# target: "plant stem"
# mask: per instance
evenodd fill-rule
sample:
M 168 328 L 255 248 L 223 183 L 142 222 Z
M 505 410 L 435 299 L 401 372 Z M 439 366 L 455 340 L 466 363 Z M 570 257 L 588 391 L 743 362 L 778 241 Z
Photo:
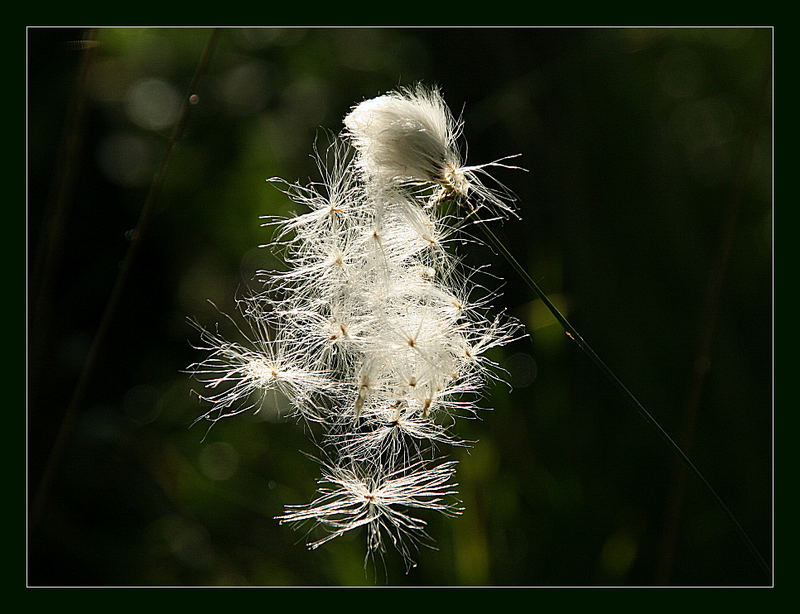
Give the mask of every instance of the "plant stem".
M 693 443 L 696 422 L 708 367 L 713 337 L 716 325 L 725 277 L 733 247 L 741 204 L 752 162 L 762 111 L 769 98 L 771 76 L 770 71 L 766 71 L 757 106 L 742 140 L 743 144 L 739 153 L 730 198 L 726 207 L 713 263 L 703 299 L 700 321 L 700 332 L 693 360 L 686 400 L 682 442 L 688 453 Z M 677 464 L 673 469 L 669 491 L 666 502 L 665 526 L 655 576 L 656 584 L 667 584 L 670 580 L 674 557 L 679 522 L 684 499 L 686 470 L 683 465 Z
M 161 161 L 155 173 L 126 253 L 95 334 L 82 370 L 63 418 L 40 479 L 32 507 L 30 520 L 32 527 L 36 526 L 41 518 L 55 471 L 63 454 L 66 442 L 75 422 L 78 409 L 82 404 L 102 347 L 109 330 L 130 274 L 155 205 L 160 195 L 169 161 L 175 147 L 183 133 L 190 109 L 197 101 L 196 92 L 199 81 L 205 71 L 213 51 L 218 33 L 218 29 L 214 29 L 206 43 L 187 92 L 178 118 L 174 126 Z
M 769 566 L 733 513 L 703 474 L 675 440 L 667 432 L 631 391 L 623 383 L 550 300 L 546 294 L 488 226 L 481 219 L 476 221 L 492 243 L 534 292 L 560 324 L 566 333 L 613 384 L 646 421 L 652 425 L 669 446 L 673 448 L 687 467 L 692 471 L 705 486 L 719 506 L 725 513 L 733 524 L 737 532 L 763 571 L 770 577 L 771 573 Z
M 36 254 L 31 271 L 29 288 L 30 304 L 29 321 L 36 324 L 29 332 L 29 364 L 40 365 L 45 349 L 51 323 L 53 282 L 57 275 L 65 238 L 64 228 L 72 203 L 84 138 L 85 117 L 87 94 L 87 81 L 97 52 L 96 29 L 86 30 L 75 46 L 81 53 L 73 90 L 66 115 L 52 184 L 43 218 Z M 41 369 L 30 372 L 29 393 L 35 394 L 40 389 Z M 35 400 L 30 404 L 36 406 Z

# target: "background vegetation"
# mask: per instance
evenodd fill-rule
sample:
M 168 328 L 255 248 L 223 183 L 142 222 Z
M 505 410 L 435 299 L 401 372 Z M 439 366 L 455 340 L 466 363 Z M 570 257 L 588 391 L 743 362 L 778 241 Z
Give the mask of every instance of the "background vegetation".
M 352 535 L 308 553 L 299 534 L 273 520 L 286 504 L 311 500 L 319 468 L 297 451 L 313 451 L 300 427 L 280 419 L 280 398 L 255 415 L 240 415 L 206 431 L 190 423 L 204 411 L 190 391 L 194 385 L 181 370 L 197 358 L 187 315 L 209 325 L 220 320 L 207 298 L 228 313 L 257 268 L 276 266 L 257 216 L 291 212 L 290 204 L 265 178 L 315 179 L 310 146 L 321 128 L 337 131 L 350 106 L 401 84 L 438 83 L 452 109 L 463 114 L 471 164 L 519 153 L 527 171 L 496 175 L 519 196 L 521 219 L 494 229 L 612 368 L 695 459 L 769 561 L 772 543 L 772 234 L 771 29 L 285 29 L 224 29 L 220 32 L 131 273 L 67 435 L 37 519 L 28 523 L 28 583 L 35 585 L 298 585 L 371 584 L 363 568 L 363 535 Z M 714 501 L 693 476 L 676 480 L 677 457 L 577 349 L 506 262 L 485 248 L 466 252 L 467 264 L 490 263 L 505 283 L 503 305 L 525 322 L 532 336 L 496 356 L 510 373 L 513 389 L 490 387 L 482 420 L 460 424 L 460 435 L 480 441 L 468 454 L 455 449 L 465 513 L 459 520 L 429 518 L 439 551 L 423 550 L 409 575 L 391 552 L 381 582 L 424 585 L 763 584 L 769 582 Z M 65 29 L 28 30 L 28 488 L 32 502 L 152 181 L 210 29 L 120 29 L 90 32 Z

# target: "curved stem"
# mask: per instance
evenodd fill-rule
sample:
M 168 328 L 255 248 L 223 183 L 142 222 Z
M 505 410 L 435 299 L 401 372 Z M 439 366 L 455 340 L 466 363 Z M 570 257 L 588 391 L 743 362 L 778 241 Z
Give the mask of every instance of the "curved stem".
M 33 527 L 37 525 L 41 517 L 55 471 L 63 454 L 68 436 L 76 420 L 78 408 L 82 405 L 89 383 L 127 282 L 155 204 L 160 195 L 169 161 L 176 145 L 182 136 L 190 109 L 198 100 L 195 92 L 212 54 L 218 33 L 218 29 L 214 29 L 205 46 L 184 100 L 179 116 L 174 126 L 160 164 L 155 173 L 128 248 L 96 331 L 81 373 L 63 418 L 40 479 L 32 506 L 30 520 Z
M 770 99 L 771 85 L 771 71 L 766 71 L 756 107 L 757 112 L 752 115 L 744 133 L 732 184 L 732 191 L 726 206 L 714 258 L 702 303 L 698 340 L 695 350 L 684 409 L 684 421 L 681 440 L 688 453 L 693 443 L 695 427 L 709 362 L 712 342 L 717 322 L 726 274 L 733 249 L 740 209 L 753 159 L 759 124 L 762 120 L 761 114 Z M 657 584 L 667 584 L 670 579 L 673 564 L 681 512 L 684 501 L 686 471 L 684 465 L 676 464 L 673 470 L 665 506 L 667 510 L 662 542 L 655 577 Z
M 29 329 L 29 364 L 39 365 L 46 350 L 46 341 L 51 325 L 54 284 L 59 272 L 59 266 L 65 240 L 65 227 L 74 197 L 84 140 L 87 103 L 87 84 L 97 52 L 97 29 L 89 29 L 83 33 L 80 41 L 75 41 L 74 48 L 81 54 L 72 94 L 66 114 L 61 141 L 53 175 L 53 181 L 45 208 L 35 257 L 30 268 L 29 298 L 29 322 L 37 324 Z M 40 369 L 31 372 L 29 376 L 29 400 L 40 389 L 41 373 Z
M 763 571 L 769 576 L 771 575 L 770 567 L 728 506 L 699 469 L 681 447 L 660 424 L 656 419 L 598 355 L 567 319 L 550 300 L 546 294 L 488 226 L 481 219 L 476 221 L 492 243 L 512 266 L 543 303 L 563 328 L 566 333 L 615 386 L 644 419 L 652 425 L 658 433 L 679 456 L 684 463 L 706 487 L 718 505 L 730 519 L 739 535 Z

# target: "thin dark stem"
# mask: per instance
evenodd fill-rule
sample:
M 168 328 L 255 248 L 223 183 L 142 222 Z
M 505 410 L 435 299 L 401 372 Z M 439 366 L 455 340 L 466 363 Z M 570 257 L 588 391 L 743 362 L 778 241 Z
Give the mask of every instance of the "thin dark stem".
M 693 445 L 696 422 L 708 369 L 712 343 L 722 297 L 725 277 L 733 247 L 741 203 L 751 167 L 762 109 L 769 97 L 770 77 L 767 72 L 758 105 L 746 132 L 738 158 L 733 189 L 727 205 L 714 259 L 704 297 L 700 321 L 700 335 L 694 355 L 686 400 L 682 442 L 688 453 Z M 656 584 L 669 584 L 673 564 L 679 523 L 684 501 L 686 470 L 682 464 L 676 464 L 673 469 L 666 507 L 665 526 L 655 576 Z
M 86 86 L 96 53 L 96 29 L 85 31 L 81 41 L 76 41 L 76 48 L 82 50 L 72 95 L 66 115 L 59 152 L 35 257 L 31 273 L 29 289 L 31 299 L 29 321 L 37 324 L 30 330 L 29 364 L 39 365 L 49 332 L 52 301 L 53 282 L 57 274 L 65 237 L 64 228 L 72 202 L 79 169 L 80 153 L 83 145 L 87 90 Z M 38 380 L 30 380 L 28 389 L 35 392 L 39 389 Z M 33 371 L 30 377 L 41 377 L 39 371 Z
M 205 46 L 186 95 L 178 118 L 174 126 L 161 161 L 155 173 L 124 259 L 119 270 L 116 280 L 104 310 L 81 373 L 63 418 L 53 446 L 50 452 L 37 489 L 31 512 L 31 524 L 35 527 L 41 517 L 55 470 L 59 463 L 67 440 L 77 416 L 77 410 L 82 404 L 102 347 L 109 330 L 130 274 L 155 205 L 160 195 L 170 158 L 176 145 L 182 136 L 191 107 L 198 102 L 196 91 L 201 77 L 205 71 L 213 51 L 218 33 L 216 28 L 211 34 Z
M 700 339 L 694 356 L 684 415 L 684 424 L 682 441 L 687 453 L 691 450 L 694 438 L 696 421 L 708 366 L 712 340 L 717 318 L 723 282 L 735 230 L 738 208 L 738 202 L 734 209 L 728 212 L 717 254 L 716 263 L 712 270 L 712 275 L 706 292 L 705 307 L 703 312 Z M 673 469 L 666 504 L 666 520 L 655 577 L 655 584 L 668 584 L 670 580 L 678 531 L 678 525 L 684 501 L 686 470 L 683 464 L 677 463 Z
M 725 512 L 741 538 L 764 572 L 770 576 L 770 568 L 752 541 L 731 510 L 690 458 L 654 417 L 597 354 L 567 319 L 550 300 L 546 294 L 510 252 L 490 228 L 482 220 L 476 220 L 491 242 L 501 253 L 534 292 L 560 324 L 566 333 L 615 386 L 644 419 L 654 427 L 658 433 L 705 486 L 721 509 Z
M 66 115 L 60 149 L 49 199 L 49 205 L 44 215 L 43 228 L 31 277 L 32 287 L 36 294 L 41 295 L 49 281 L 53 266 L 57 259 L 63 234 L 61 230 L 68 214 L 68 207 L 75 184 L 76 168 L 83 139 L 83 123 L 86 105 L 86 86 L 91 66 L 96 54 L 96 30 L 92 29 L 85 32 L 78 48 L 82 53 L 79 64 L 72 96 Z

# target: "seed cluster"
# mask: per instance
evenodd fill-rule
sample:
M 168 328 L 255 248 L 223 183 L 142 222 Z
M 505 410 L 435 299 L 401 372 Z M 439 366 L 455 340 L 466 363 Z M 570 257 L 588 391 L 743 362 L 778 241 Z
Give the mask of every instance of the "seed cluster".
M 322 474 L 316 499 L 308 504 L 287 506 L 281 523 L 315 523 L 323 535 L 309 542 L 311 549 L 360 526 L 367 530 L 367 557 L 383 554 L 387 542 L 395 546 L 410 567 L 415 546 L 429 543 L 424 520 L 411 514 L 428 508 L 450 516 L 461 513 L 453 482 L 456 463 L 438 457 L 445 446 L 468 445 L 452 433 L 457 418 L 474 415 L 485 380 L 498 372 L 486 352 L 519 336 L 519 324 L 508 318 L 487 315 L 493 294 L 479 283 L 482 270 L 461 265 L 453 247 L 472 238 L 465 231 L 473 221 L 513 213 L 501 188 L 489 189 L 480 180 L 489 166 L 507 166 L 500 162 L 470 167 L 463 164 L 457 145 L 462 125 L 452 117 L 438 90 L 419 86 L 386 94 L 356 105 L 344 119 L 345 131 L 321 153 L 314 149 L 322 181 L 305 185 L 273 179 L 306 212 L 288 219 L 266 218 L 264 224 L 278 228 L 271 247 L 284 251 L 286 270 L 258 273 L 264 290 L 239 302 L 250 330 L 242 342 L 229 342 L 215 332 L 198 327 L 207 357 L 190 368 L 207 389 L 200 397 L 211 405 L 202 418 L 212 421 L 247 410 L 258 410 L 269 390 L 277 390 L 289 400 L 290 414 L 321 429 Z

